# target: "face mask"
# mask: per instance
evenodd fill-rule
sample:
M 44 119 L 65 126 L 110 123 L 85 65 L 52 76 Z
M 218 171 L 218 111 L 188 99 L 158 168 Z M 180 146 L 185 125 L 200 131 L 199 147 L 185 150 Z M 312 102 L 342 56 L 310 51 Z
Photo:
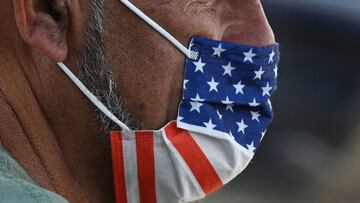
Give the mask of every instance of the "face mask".
M 112 132 L 111 137 L 113 168 L 116 199 L 118 203 L 157 203 L 191 202 L 198 200 L 219 189 L 243 171 L 249 163 L 265 134 L 267 128 L 272 120 L 272 113 L 271 104 L 269 99 L 276 87 L 277 67 L 279 60 L 279 49 L 277 44 L 265 47 L 259 47 L 247 46 L 195 37 L 192 38 L 188 49 L 128 1 L 120 1 L 176 46 L 187 56 L 183 87 L 183 96 L 178 109 L 178 116 L 176 121 L 172 121 L 159 130 L 139 131 L 132 131 L 112 114 L 71 72 L 63 63 L 57 63 L 60 67 L 80 89 L 101 111 L 122 128 L 122 132 Z

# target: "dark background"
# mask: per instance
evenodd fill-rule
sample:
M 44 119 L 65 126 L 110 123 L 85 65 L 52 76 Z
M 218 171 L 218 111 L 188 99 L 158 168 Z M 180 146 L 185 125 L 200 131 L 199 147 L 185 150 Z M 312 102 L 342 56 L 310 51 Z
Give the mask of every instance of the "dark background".
M 247 169 L 223 189 L 201 202 L 212 203 L 263 203 L 298 203 L 314 203 L 360 203 L 360 25 L 360 0 L 263 0 L 263 5 L 271 25 L 281 46 L 281 63 L 279 69 L 279 88 L 272 101 L 275 113 L 275 119 L 255 157 Z

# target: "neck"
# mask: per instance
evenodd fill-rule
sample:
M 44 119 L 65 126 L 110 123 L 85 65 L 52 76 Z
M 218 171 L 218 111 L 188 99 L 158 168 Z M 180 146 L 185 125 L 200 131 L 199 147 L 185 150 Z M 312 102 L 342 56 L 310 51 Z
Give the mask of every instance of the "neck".
M 29 141 L 29 146 L 39 160 L 41 167 L 35 167 L 21 154 L 28 154 L 20 147 L 15 147 L 7 140 L 11 135 L 6 136 L 0 135 L 5 148 L 17 148 L 10 152 L 24 167 L 31 176 L 41 185 L 51 190 L 56 191 L 72 202 L 83 201 L 83 199 L 78 199 L 79 193 L 84 193 L 83 198 L 91 200 L 103 200 L 107 197 L 113 197 L 108 193 L 113 189 L 112 178 L 110 145 L 107 141 L 107 135 L 99 139 L 100 126 L 96 119 L 96 114 L 93 106 L 55 64 L 44 58 L 35 61 L 33 57 L 40 58 L 40 54 L 33 50 L 29 50 L 24 44 L 21 49 L 13 52 L 1 53 L 0 84 L 0 89 L 10 108 L 15 113 L 23 135 Z M 39 168 L 43 168 L 43 175 L 38 174 Z M 4 129 L 8 127 L 0 123 Z M 51 176 L 45 178 L 43 176 Z

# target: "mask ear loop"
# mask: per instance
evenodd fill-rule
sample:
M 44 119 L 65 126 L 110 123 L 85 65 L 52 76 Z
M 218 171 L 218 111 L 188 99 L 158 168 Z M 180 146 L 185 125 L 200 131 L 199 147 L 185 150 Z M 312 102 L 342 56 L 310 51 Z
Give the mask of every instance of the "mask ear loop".
M 126 0 L 120 0 L 121 2 L 137 15 L 142 19 L 149 25 L 163 36 L 168 40 L 175 46 L 186 56 L 191 59 L 196 60 L 197 60 L 199 52 L 193 51 L 187 48 L 177 40 L 168 32 L 164 29 L 158 24 L 150 18 L 139 9 L 133 4 L 130 1 Z
M 122 122 L 114 115 L 113 115 L 101 101 L 87 89 L 85 85 L 72 73 L 64 63 L 60 62 L 59 61 L 58 65 L 64 72 L 74 83 L 83 93 L 94 105 L 110 119 L 114 122 L 119 125 L 123 132 L 124 131 L 130 131 L 130 129 L 127 125 Z

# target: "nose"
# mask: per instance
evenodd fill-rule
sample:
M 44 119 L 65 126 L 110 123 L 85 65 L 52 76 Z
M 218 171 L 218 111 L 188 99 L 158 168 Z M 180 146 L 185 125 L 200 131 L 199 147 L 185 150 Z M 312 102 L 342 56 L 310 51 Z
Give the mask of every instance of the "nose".
M 264 46 L 269 45 L 275 43 L 275 39 L 274 34 L 270 26 L 266 17 L 262 6 L 259 0 L 220 0 L 217 6 L 220 12 L 220 24 L 222 27 L 223 32 L 222 35 L 222 40 L 230 42 L 238 43 L 255 46 Z

